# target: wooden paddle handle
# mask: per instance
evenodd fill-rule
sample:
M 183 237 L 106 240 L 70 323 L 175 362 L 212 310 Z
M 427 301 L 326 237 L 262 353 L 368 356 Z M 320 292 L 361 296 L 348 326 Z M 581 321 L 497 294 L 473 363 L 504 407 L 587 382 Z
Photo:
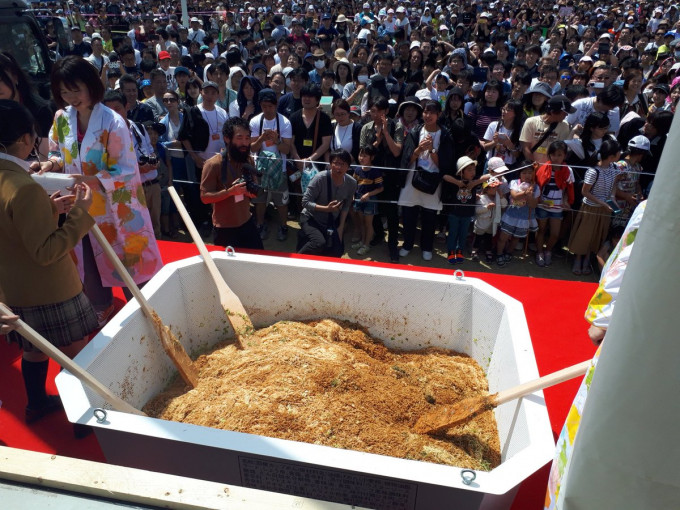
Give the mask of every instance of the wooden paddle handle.
M 107 257 L 114 266 L 119 275 L 138 302 L 144 314 L 151 320 L 153 316 L 153 311 L 130 274 L 117 255 L 99 227 L 95 224 L 91 230 Z
M 168 191 L 183 221 L 206 264 L 211 275 L 216 282 L 223 279 L 217 267 L 194 224 L 187 210 L 178 194 L 173 186 L 169 186 Z
M 495 400 L 497 406 L 504 403 L 534 392 L 557 384 L 585 374 L 593 361 L 588 360 L 558 371 L 503 391 L 499 392 Z
M 144 413 L 138 410 L 111 392 L 111 390 L 105 386 L 77 364 L 26 323 L 20 319 L 16 322 L 18 332 L 38 348 L 45 354 L 74 375 L 81 381 L 87 385 L 96 393 L 110 403 L 115 410 L 142 416 L 146 416 Z M 8 315 L 12 315 L 12 311 L 4 304 L 0 303 L 0 313 Z

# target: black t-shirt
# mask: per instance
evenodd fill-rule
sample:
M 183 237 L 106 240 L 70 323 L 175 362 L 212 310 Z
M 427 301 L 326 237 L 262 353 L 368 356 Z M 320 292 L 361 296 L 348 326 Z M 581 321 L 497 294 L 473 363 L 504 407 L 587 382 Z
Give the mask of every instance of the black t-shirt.
M 322 142 L 323 136 L 333 136 L 332 126 L 330 117 L 325 112 L 319 112 L 319 128 L 317 136 L 316 144 L 313 143 L 317 119 L 315 119 L 308 128 L 305 124 L 302 115 L 302 108 L 292 114 L 290 118 L 295 147 L 298 153 L 299 157 L 303 159 L 311 156 L 314 151 Z
M 292 114 L 302 108 L 301 98 L 294 98 L 292 92 L 285 94 L 280 98 L 277 109 L 278 113 L 280 113 L 290 119 Z
M 475 215 L 476 194 L 480 191 L 480 185 L 473 188 L 464 187 L 460 188 L 454 184 L 445 181 L 444 184 L 447 189 L 443 192 L 444 210 L 445 214 L 454 214 L 461 217 L 471 217 Z

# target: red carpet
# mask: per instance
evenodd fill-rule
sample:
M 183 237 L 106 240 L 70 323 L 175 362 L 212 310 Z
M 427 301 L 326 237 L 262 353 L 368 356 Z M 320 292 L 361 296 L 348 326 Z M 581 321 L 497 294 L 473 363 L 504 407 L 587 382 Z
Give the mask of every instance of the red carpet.
M 508 276 L 500 274 L 468 273 L 469 276 L 480 278 L 523 303 L 532 339 L 540 374 L 543 375 L 590 358 L 596 352 L 586 335 L 587 325 L 583 318 L 584 308 L 596 288 L 595 284 Z M 0 445 L 91 460 L 105 461 L 94 434 L 82 440 L 73 439 L 72 429 L 63 413 L 54 413 L 28 428 L 23 421 L 25 397 L 20 371 L 20 352 L 16 346 L 2 341 L 0 347 Z M 576 379 L 544 391 L 554 435 L 558 435 L 580 381 Z M 543 508 L 549 466 L 546 466 L 523 484 L 513 505 L 512 510 L 537 510 Z M 163 259 L 165 263 L 199 254 L 193 244 L 160 242 Z M 60 368 L 51 361 L 48 380 L 50 392 L 57 393 L 52 380 Z M 437 273 L 451 273 L 444 270 L 422 268 L 420 270 Z M 374 263 L 346 260 L 343 263 L 370 265 Z M 116 292 L 118 305 L 122 305 L 122 292 Z M 296 257 L 288 254 L 268 253 L 274 255 Z

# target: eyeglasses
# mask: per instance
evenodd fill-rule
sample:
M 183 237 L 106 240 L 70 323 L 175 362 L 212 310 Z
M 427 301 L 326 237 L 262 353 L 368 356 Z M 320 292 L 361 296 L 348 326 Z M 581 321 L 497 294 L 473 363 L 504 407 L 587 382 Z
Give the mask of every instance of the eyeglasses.
M 562 75 L 561 74 L 560 79 L 565 80 L 569 79 L 572 77 L 569 75 Z
M 169 98 L 164 98 L 161 100 L 165 103 L 168 103 L 177 102 L 177 99 L 173 97 Z

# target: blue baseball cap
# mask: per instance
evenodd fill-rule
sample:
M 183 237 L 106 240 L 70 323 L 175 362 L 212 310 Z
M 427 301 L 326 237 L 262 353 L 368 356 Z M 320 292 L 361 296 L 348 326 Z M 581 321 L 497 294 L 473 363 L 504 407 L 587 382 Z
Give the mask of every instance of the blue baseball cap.
M 151 86 L 151 80 L 147 79 L 146 79 L 141 82 L 141 88 L 143 88 L 147 86 Z
M 190 75 L 190 73 L 189 69 L 183 66 L 178 66 L 175 68 L 174 75 L 174 76 L 178 76 L 176 75 L 183 73 L 187 75 Z

